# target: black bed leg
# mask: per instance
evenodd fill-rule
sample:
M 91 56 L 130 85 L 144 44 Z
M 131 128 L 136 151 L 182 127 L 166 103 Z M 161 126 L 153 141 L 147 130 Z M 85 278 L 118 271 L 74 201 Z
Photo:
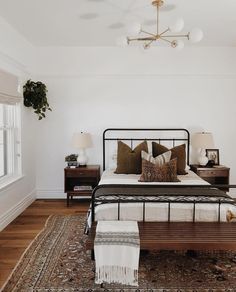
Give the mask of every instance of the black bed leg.
M 94 249 L 92 249 L 91 252 L 91 260 L 93 260 L 94 262 L 95 258 Z

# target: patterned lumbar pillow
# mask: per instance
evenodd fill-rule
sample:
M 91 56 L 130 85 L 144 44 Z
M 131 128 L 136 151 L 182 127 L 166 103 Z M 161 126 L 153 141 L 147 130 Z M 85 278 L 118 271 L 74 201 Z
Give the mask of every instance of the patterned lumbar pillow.
M 139 180 L 141 182 L 179 182 L 178 178 L 177 177 L 177 159 L 173 159 L 169 162 L 162 164 L 164 165 L 159 166 L 148 161 L 144 159 L 142 161 L 142 173 Z
M 154 158 L 151 154 L 144 151 L 142 151 L 141 154 L 142 159 L 144 159 L 150 162 L 159 166 L 163 165 L 165 163 L 169 162 L 171 157 L 171 151 L 168 151 Z

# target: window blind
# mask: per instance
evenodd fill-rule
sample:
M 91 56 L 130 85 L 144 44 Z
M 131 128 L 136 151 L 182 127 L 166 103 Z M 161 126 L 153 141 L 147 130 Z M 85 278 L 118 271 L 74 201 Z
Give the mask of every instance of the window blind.
M 17 76 L 14 75 L 9 73 L 2 70 L 0 70 L 0 103 L 4 104 L 8 104 L 12 105 L 17 103 L 21 101 L 22 99 L 18 92 L 18 80 Z

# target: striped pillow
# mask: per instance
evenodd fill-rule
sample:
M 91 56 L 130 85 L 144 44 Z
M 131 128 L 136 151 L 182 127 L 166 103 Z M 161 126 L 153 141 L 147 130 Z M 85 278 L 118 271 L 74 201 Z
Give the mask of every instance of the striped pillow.
M 160 166 L 164 164 L 165 163 L 169 162 L 171 157 L 171 151 L 168 151 L 154 158 L 151 154 L 146 152 L 142 150 L 141 153 L 141 158 L 154 164 L 158 166 Z

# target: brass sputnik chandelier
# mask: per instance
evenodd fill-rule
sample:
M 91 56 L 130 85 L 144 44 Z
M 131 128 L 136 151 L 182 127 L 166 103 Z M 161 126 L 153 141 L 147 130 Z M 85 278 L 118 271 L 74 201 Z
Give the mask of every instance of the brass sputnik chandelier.
M 202 31 L 199 29 L 194 29 L 186 34 L 174 34 L 181 32 L 184 26 L 184 19 L 178 19 L 175 24 L 168 27 L 164 31 L 160 32 L 159 25 L 159 17 L 160 7 L 163 6 L 164 2 L 163 0 L 153 0 L 152 5 L 156 7 L 157 14 L 156 29 L 156 33 L 151 33 L 146 31 L 142 29 L 141 24 L 135 24 L 132 30 L 133 34 L 142 34 L 145 36 L 135 37 L 127 37 L 127 43 L 129 44 L 134 41 L 140 41 L 144 42 L 143 48 L 147 49 L 150 48 L 151 44 L 155 42 L 163 41 L 170 44 L 172 48 L 182 49 L 184 47 L 184 43 L 181 39 L 187 39 L 194 43 L 198 42 L 202 39 L 203 35 Z

